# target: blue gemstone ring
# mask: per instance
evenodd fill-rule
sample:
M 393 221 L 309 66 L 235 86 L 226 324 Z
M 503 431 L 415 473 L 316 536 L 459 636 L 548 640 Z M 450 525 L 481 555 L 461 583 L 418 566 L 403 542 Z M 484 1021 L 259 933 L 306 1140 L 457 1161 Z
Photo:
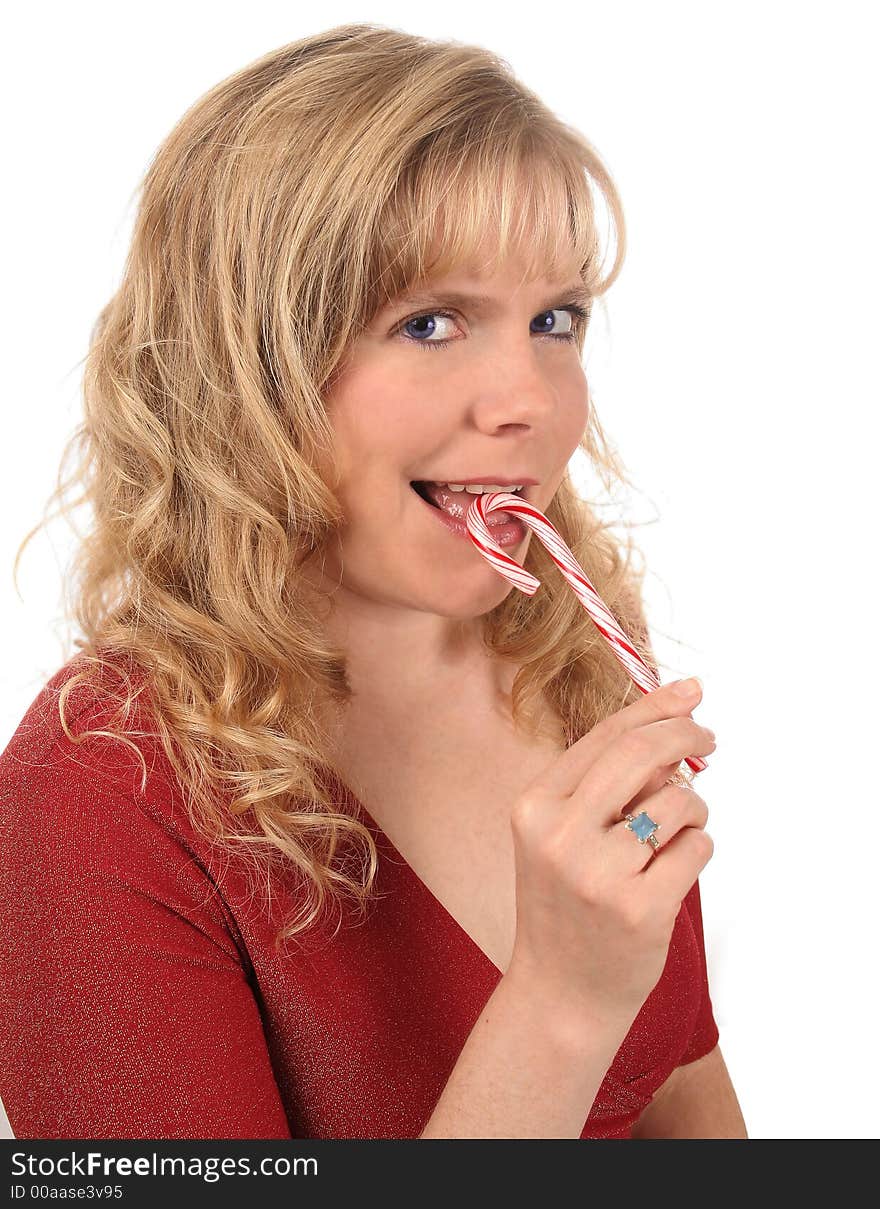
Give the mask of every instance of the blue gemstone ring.
M 654 833 L 662 826 L 651 820 L 647 813 L 643 811 L 635 818 L 630 814 L 626 814 L 624 826 L 635 834 L 641 844 L 648 842 L 655 851 L 661 846 Z

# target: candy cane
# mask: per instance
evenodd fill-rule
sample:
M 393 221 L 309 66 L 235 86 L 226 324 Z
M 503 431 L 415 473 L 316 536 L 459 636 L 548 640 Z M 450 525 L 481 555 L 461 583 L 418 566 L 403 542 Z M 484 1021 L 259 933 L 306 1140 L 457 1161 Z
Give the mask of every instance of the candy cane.
M 465 518 L 470 538 L 483 557 L 511 584 L 530 596 L 534 595 L 541 582 L 502 550 L 492 538 L 486 522 L 487 513 L 502 511 L 519 517 L 539 539 L 564 576 L 616 656 L 638 688 L 646 694 L 661 686 L 656 674 L 637 652 L 597 593 L 569 548 L 553 525 L 542 512 L 515 494 L 495 491 L 486 495 L 476 494 Z M 686 757 L 686 762 L 694 772 L 703 771 L 708 765 L 700 756 Z

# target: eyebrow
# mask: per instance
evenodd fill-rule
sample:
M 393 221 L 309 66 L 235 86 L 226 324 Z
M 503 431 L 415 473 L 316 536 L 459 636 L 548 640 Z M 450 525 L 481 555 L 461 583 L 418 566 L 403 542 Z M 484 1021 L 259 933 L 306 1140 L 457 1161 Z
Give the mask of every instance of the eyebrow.
M 487 314 L 497 313 L 503 306 L 500 300 L 487 295 L 447 290 L 441 287 L 403 294 L 391 301 L 390 306 L 395 308 L 406 305 L 418 306 L 435 304 L 469 308 L 480 313 Z M 577 303 L 589 309 L 593 298 L 592 293 L 582 281 L 576 281 L 567 288 L 555 293 L 543 309 L 548 309 L 571 303 Z

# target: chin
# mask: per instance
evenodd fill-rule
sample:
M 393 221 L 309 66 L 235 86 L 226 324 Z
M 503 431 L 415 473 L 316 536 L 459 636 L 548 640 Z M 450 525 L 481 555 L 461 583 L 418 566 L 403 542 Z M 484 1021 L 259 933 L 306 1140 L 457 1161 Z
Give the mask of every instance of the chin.
M 485 571 L 490 578 L 482 584 L 467 584 L 459 580 L 451 591 L 447 585 L 439 589 L 435 597 L 426 599 L 423 585 L 421 594 L 422 602 L 420 606 L 423 610 L 451 620 L 465 622 L 475 620 L 488 614 L 497 608 L 515 588 L 485 564 Z

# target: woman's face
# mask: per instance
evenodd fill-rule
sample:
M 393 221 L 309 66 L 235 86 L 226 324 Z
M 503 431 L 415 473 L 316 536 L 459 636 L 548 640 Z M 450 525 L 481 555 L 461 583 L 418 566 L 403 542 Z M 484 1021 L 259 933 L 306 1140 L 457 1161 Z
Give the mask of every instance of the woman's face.
M 483 560 L 468 537 L 451 531 L 412 487 L 412 482 L 526 483 L 522 496 L 546 512 L 588 422 L 589 393 L 576 341 L 564 337 L 575 332 L 579 318 L 563 307 L 581 301 L 577 266 L 566 277 L 520 285 L 518 266 L 512 263 L 493 276 L 450 276 L 434 280 L 413 299 L 398 298 L 374 317 L 327 396 L 328 414 L 334 431 L 339 493 L 346 520 L 326 554 L 323 569 L 328 582 L 375 602 L 461 620 L 482 615 L 498 605 L 513 588 Z M 526 528 L 524 539 L 503 548 L 521 564 L 533 534 Z M 473 496 L 463 491 L 453 498 L 465 511 Z

